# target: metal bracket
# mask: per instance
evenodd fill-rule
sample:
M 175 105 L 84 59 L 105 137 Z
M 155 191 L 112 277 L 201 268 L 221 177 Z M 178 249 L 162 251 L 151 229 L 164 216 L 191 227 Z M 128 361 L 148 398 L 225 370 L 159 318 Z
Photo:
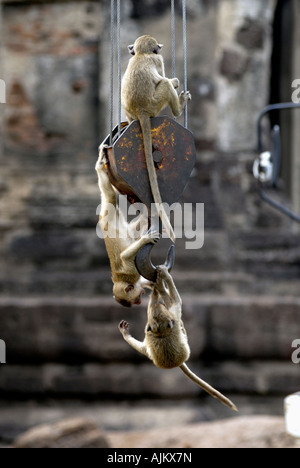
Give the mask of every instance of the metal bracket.
M 258 191 L 261 199 L 273 207 L 293 220 L 300 223 L 300 217 L 269 197 L 265 190 L 267 187 L 272 188 L 277 188 L 279 178 L 281 162 L 281 146 L 280 127 L 276 125 L 272 131 L 272 147 L 271 151 L 263 151 L 262 136 L 262 119 L 269 113 L 276 110 L 296 109 L 300 109 L 300 104 L 290 103 L 282 103 L 270 105 L 263 109 L 259 116 L 257 125 L 258 145 L 258 149 L 259 157 L 254 161 L 253 172 L 254 176 L 258 181 Z

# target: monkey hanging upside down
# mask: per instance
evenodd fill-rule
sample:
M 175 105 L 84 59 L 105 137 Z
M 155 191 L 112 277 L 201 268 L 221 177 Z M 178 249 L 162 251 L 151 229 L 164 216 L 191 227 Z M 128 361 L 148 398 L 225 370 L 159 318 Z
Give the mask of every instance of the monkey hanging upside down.
M 119 207 L 117 201 L 117 193 L 110 181 L 105 169 L 107 163 L 106 148 L 102 143 L 99 150 L 99 158 L 96 164 L 96 169 L 98 176 L 98 181 L 101 194 L 101 210 L 99 220 L 100 227 L 104 235 L 104 239 L 112 270 L 113 290 L 115 300 L 123 306 L 128 307 L 141 304 L 141 297 L 145 292 L 144 287 L 150 287 L 151 283 L 140 276 L 135 264 L 135 258 L 139 250 L 147 244 L 151 243 L 155 244 L 160 238 L 160 233 L 154 229 L 148 231 L 141 228 L 143 220 L 143 212 L 138 219 L 128 224 Z M 136 232 L 140 232 L 140 236 L 135 238 Z M 109 236 L 109 231 L 114 232 L 113 236 Z M 136 226 L 141 225 L 139 229 Z
M 136 350 L 149 358 L 158 367 L 165 369 L 169 369 L 178 367 L 192 380 L 212 396 L 220 401 L 231 409 L 238 411 L 235 405 L 226 397 L 212 387 L 193 373 L 185 363 L 188 359 L 190 355 L 190 349 L 188 343 L 187 335 L 181 318 L 182 314 L 182 302 L 171 275 L 165 265 L 158 267 L 158 275 L 157 282 L 153 288 L 148 308 L 148 321 L 145 330 L 145 338 L 143 342 L 138 341 L 130 335 L 129 328 L 129 324 L 125 321 L 121 321 L 119 325 L 119 329 L 126 341 Z

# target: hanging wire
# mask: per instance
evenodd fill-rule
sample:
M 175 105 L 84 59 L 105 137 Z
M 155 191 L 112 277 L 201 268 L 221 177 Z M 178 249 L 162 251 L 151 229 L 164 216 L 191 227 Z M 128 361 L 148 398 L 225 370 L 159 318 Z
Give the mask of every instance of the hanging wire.
M 2 25 L 3 24 L 2 19 L 2 1 L 0 0 L 0 60 L 1 58 L 2 59 L 2 36 L 3 32 Z M 2 60 L 1 59 L 0 66 L 1 64 L 2 66 Z
M 3 76 L 1 76 L 3 73 L 3 64 L 4 54 L 3 34 L 3 4 L 2 0 L 0 0 L 0 78 L 3 78 Z
M 117 50 L 118 72 L 118 136 L 120 136 L 121 130 L 121 77 L 121 24 L 121 15 L 120 4 L 120 0 L 117 0 Z
M 118 133 L 120 136 L 121 128 L 121 5 L 120 0 L 117 0 L 117 3 L 115 7 L 115 0 L 111 0 L 111 68 L 110 91 L 110 146 L 112 146 L 113 140 L 114 118 L 114 94 L 115 72 L 115 37 L 117 34 L 117 67 L 118 89 Z M 117 24 L 117 33 L 116 30 L 116 22 Z
M 4 77 L 4 68 L 3 63 L 4 53 L 3 30 L 3 5 L 1 0 L 0 1 L 0 79 L 2 80 Z M 4 141 L 3 134 L 4 115 L 1 111 L 0 118 L 0 158 L 1 156 L 2 158 Z M 5 82 L 1 81 L 0 100 L 0 106 L 4 105 L 6 101 L 6 87 Z
M 111 66 L 110 79 L 111 77 L 110 84 L 110 146 L 112 146 L 113 135 L 114 115 L 114 92 L 113 94 L 114 86 L 114 59 L 115 37 L 115 1 L 111 0 Z
M 187 89 L 187 15 L 186 0 L 182 0 L 182 7 L 183 29 L 183 50 L 184 72 L 184 90 L 186 93 Z M 186 129 L 188 126 L 188 107 L 186 104 L 184 112 L 184 123 Z
M 176 76 L 176 27 L 175 8 L 175 0 L 171 0 L 171 12 L 172 32 L 172 78 L 175 78 Z

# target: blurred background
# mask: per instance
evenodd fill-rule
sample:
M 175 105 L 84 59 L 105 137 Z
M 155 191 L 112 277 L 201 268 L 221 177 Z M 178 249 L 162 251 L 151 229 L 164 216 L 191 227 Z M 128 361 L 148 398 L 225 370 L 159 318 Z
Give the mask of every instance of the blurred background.
M 0 104 L 0 165 L 0 338 L 6 342 L 7 362 L 0 368 L 0 441 L 5 445 L 31 426 L 75 416 L 94 417 L 105 430 L 140 430 L 233 417 L 229 410 L 202 392 L 177 369 L 166 371 L 158 369 L 128 346 L 118 331 L 118 322 L 124 318 L 130 323 L 133 335 L 142 340 L 146 317 L 147 299 L 141 307 L 125 310 L 113 301 L 109 265 L 104 244 L 96 235 L 96 210 L 100 201 L 95 166 L 99 145 L 109 133 L 110 55 L 110 1 L 23 0 L 1 0 L 1 49 L 0 78 L 6 82 L 6 104 Z M 189 106 L 189 128 L 194 134 L 197 150 L 197 163 L 181 201 L 205 204 L 205 244 L 201 250 L 185 250 L 185 240 L 177 240 L 174 278 L 183 300 L 183 315 L 191 347 L 190 368 L 234 400 L 243 415 L 283 415 L 283 396 L 300 390 L 299 367 L 291 361 L 292 341 L 300 337 L 300 234 L 298 225 L 260 201 L 252 171 L 257 145 L 256 121 L 260 112 L 269 103 L 291 101 L 293 80 L 300 78 L 300 4 L 298 0 L 187 0 L 188 88 L 194 98 Z M 140 34 L 152 34 L 162 43 L 167 76 L 171 76 L 171 13 L 169 0 L 121 0 L 122 18 L 121 30 L 123 73 L 129 58 L 127 48 Z M 279 123 L 282 131 L 283 157 L 280 187 L 272 196 L 300 216 L 300 114 L 298 110 L 274 114 L 272 124 Z M 181 3 L 176 3 L 176 75 L 183 80 L 183 56 Z M 269 150 L 270 124 L 266 119 L 264 126 L 264 139 Z

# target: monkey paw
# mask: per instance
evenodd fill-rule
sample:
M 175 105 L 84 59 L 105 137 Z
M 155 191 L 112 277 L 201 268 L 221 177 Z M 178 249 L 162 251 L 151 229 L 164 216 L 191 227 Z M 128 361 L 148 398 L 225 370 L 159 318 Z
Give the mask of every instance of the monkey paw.
M 119 325 L 119 329 L 123 336 L 125 335 L 129 335 L 130 334 L 129 331 L 129 326 L 128 322 L 127 322 L 124 320 L 122 320 Z
M 148 244 L 149 240 L 151 243 L 155 244 L 160 240 L 161 236 L 160 232 L 156 229 L 154 229 L 150 228 L 144 236 L 145 242 L 146 240 Z

